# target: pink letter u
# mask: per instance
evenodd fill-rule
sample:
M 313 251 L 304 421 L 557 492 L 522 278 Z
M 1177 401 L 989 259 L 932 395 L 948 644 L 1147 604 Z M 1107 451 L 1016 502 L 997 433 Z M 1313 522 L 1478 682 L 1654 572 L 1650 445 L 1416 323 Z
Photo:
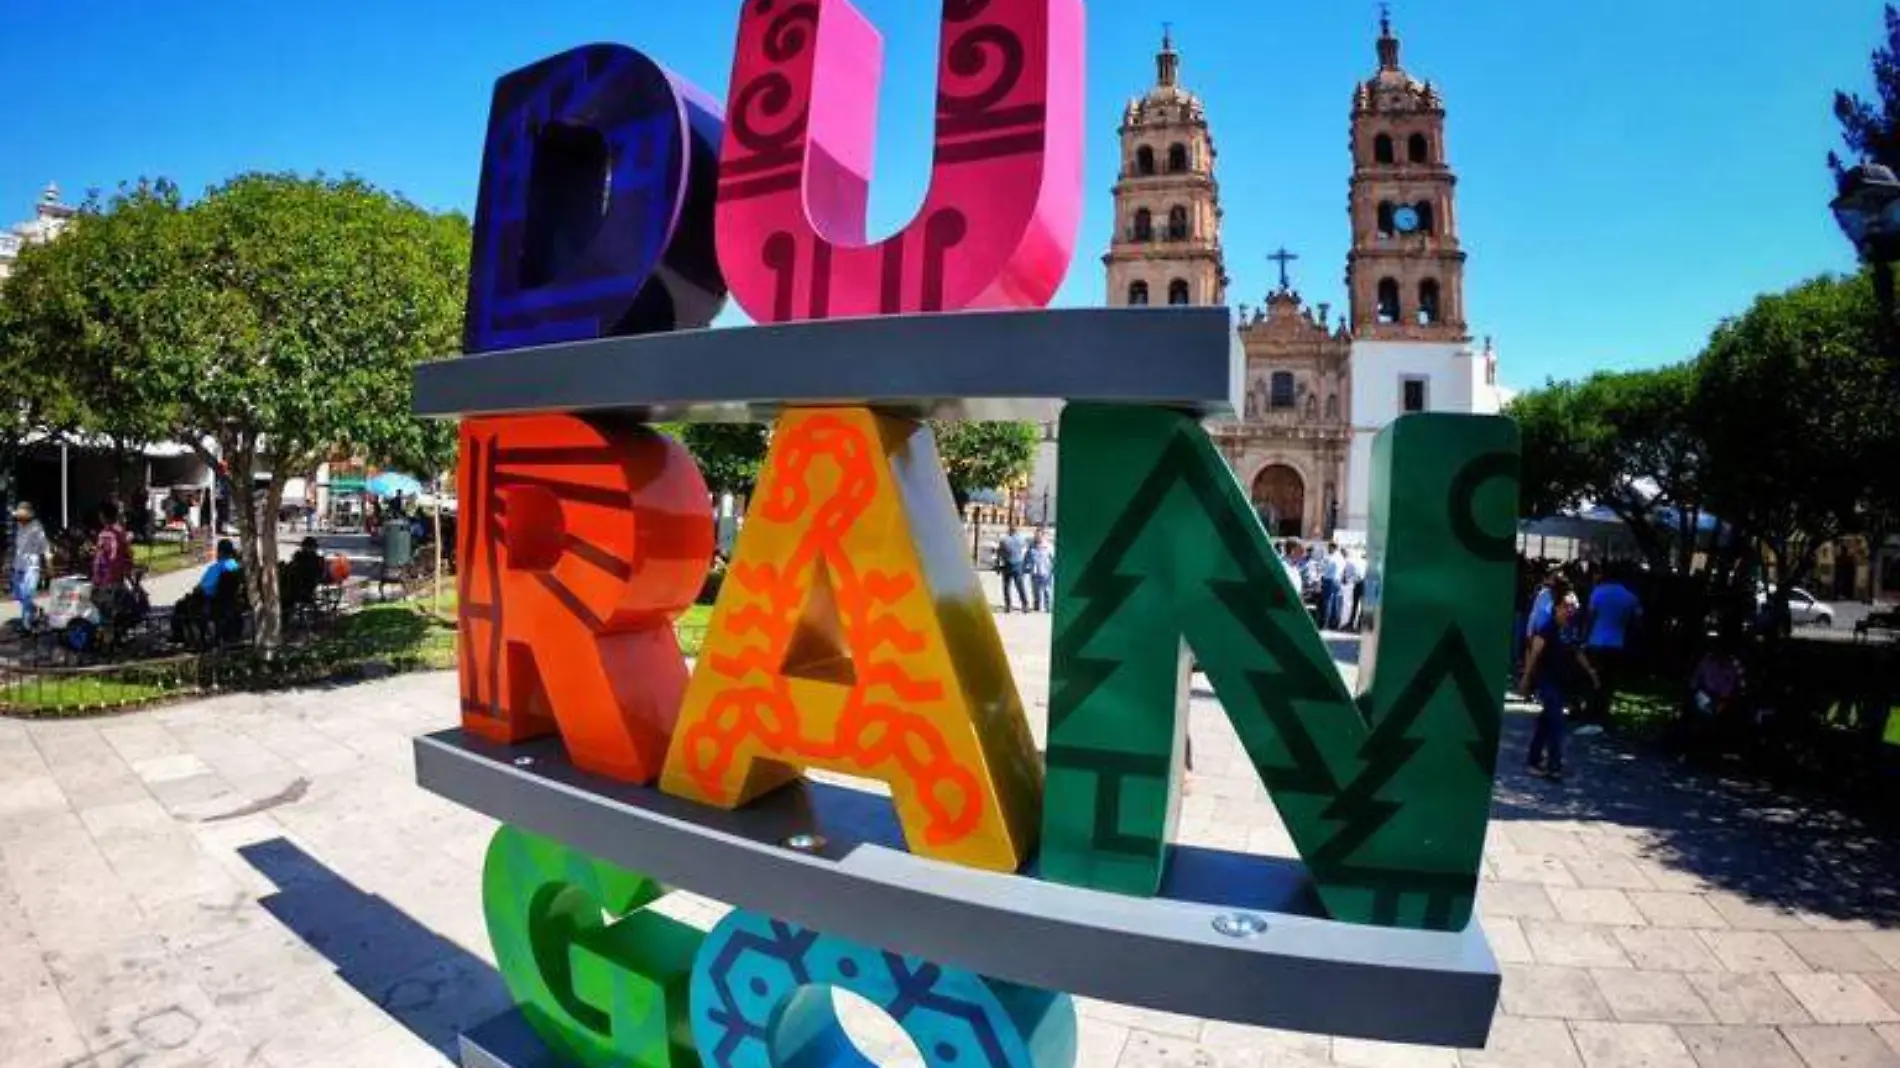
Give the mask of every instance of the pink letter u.
M 716 228 L 719 260 L 736 301 L 758 322 L 973 309 L 1042 307 L 1052 299 L 1072 259 L 1081 209 L 1083 148 L 1084 20 L 1081 0 L 944 0 L 932 178 L 922 211 L 903 231 L 878 244 L 866 244 L 866 215 L 882 69 L 882 36 L 848 0 L 744 0 L 721 159 Z

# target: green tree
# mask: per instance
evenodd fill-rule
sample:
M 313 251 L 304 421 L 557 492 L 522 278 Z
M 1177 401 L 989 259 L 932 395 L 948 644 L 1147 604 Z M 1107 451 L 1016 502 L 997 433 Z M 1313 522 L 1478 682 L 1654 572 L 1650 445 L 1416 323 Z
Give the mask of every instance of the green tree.
M 1845 91 L 1835 93 L 1834 112 L 1841 126 L 1845 142 L 1853 154 L 1900 171 L 1900 12 L 1889 3 L 1885 8 L 1885 41 L 1871 55 L 1875 94 L 1871 100 Z M 1830 165 L 1838 174 L 1846 165 L 1838 154 L 1830 153 Z
M 1693 420 L 1707 446 L 1706 483 L 1710 508 L 1771 556 L 1777 580 L 1777 607 L 1785 612 L 1787 587 L 1802 583 L 1812 571 L 1819 546 L 1866 530 L 1870 488 L 1892 463 L 1891 398 L 1885 391 L 1878 310 L 1867 278 L 1823 276 L 1780 294 L 1760 297 L 1747 313 L 1718 327 L 1697 365 Z
M 959 512 L 977 491 L 1009 489 L 1024 480 L 1030 474 L 1040 433 L 1036 424 L 1011 422 L 948 422 L 934 424 L 938 450 Z
M 46 246 L 60 278 L 15 310 L 44 352 L 59 352 L 88 426 L 128 426 L 138 437 L 179 439 L 226 472 L 233 487 L 246 576 L 260 645 L 279 640 L 275 521 L 286 480 L 336 450 L 428 452 L 428 432 L 411 417 L 412 371 L 418 361 L 456 350 L 467 277 L 469 228 L 460 215 L 435 215 L 358 179 L 253 174 L 237 177 L 189 205 L 166 183 L 140 184 L 90 208 L 67 239 Z
M 1525 512 L 1533 516 L 1549 516 L 1589 501 L 1607 508 L 1626 524 L 1638 546 L 1655 565 L 1687 570 L 1694 551 L 1696 531 L 1704 500 L 1703 469 L 1707 451 L 1690 417 L 1696 373 L 1686 364 L 1649 370 L 1599 373 L 1579 383 L 1552 383 L 1516 398 L 1507 412 L 1519 422 L 1523 445 L 1523 496 Z
M 729 493 L 740 498 L 751 496 L 769 443 L 768 425 L 755 423 L 694 423 L 663 425 L 661 429 L 684 444 L 698 463 L 709 490 L 715 494 Z

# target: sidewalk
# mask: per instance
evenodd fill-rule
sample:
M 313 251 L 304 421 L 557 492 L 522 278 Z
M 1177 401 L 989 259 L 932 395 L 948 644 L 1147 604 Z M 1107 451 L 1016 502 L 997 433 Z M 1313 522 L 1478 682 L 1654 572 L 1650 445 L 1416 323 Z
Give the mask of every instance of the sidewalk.
M 457 723 L 456 677 L 445 673 L 305 692 L 242 694 L 99 720 L 0 722 L 0 1052 L 6 1068 L 170 1068 L 181 1065 L 366 1068 L 445 1067 L 455 1035 L 506 1004 L 481 915 L 481 864 L 495 824 L 416 788 L 410 739 Z M 1608 739 L 1578 739 L 1568 782 L 1550 785 L 1521 771 L 1530 716 L 1509 715 L 1480 895 L 1481 919 L 1505 977 L 1489 1051 L 1427 1049 L 1263 1030 L 1079 999 L 1082 1068 L 1265 1068 L 1453 1066 L 1472 1068 L 1736 1068 L 1900 1065 L 1900 847 L 1838 812 L 1694 773 Z M 1215 699 L 1198 678 L 1189 710 L 1196 757 L 1177 837 L 1197 845 L 1287 857 L 1292 843 Z M 996 616 L 1034 732 L 1045 734 L 1050 616 Z M 716 903 L 683 895 L 666 908 L 701 926 L 723 914 Z M 857 1034 L 889 1034 L 888 1022 L 846 1012 Z M 1357 640 L 1328 637 L 1349 677 Z

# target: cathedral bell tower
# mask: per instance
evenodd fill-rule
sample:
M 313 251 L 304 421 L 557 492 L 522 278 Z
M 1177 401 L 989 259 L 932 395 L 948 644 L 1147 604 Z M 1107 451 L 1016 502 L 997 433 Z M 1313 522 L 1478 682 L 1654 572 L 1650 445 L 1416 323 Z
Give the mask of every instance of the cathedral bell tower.
M 1179 84 L 1180 59 L 1169 33 L 1164 32 L 1155 85 L 1142 97 L 1128 102 L 1121 126 L 1121 167 L 1115 188 L 1115 232 L 1107 256 L 1107 302 L 1112 306 L 1163 304 L 1219 305 L 1225 303 L 1227 282 L 1220 236 L 1221 210 L 1214 172 L 1215 150 L 1202 101 Z
M 1352 329 L 1356 338 L 1371 341 L 1425 341 L 1458 342 L 1469 340 L 1464 301 L 1465 254 L 1460 247 L 1454 195 L 1456 179 L 1447 162 L 1444 103 L 1436 87 L 1408 76 L 1400 65 L 1400 43 L 1387 16 L 1381 18 L 1377 72 L 1355 89 L 1350 134 L 1354 163 L 1349 202 L 1353 236 L 1347 274 Z

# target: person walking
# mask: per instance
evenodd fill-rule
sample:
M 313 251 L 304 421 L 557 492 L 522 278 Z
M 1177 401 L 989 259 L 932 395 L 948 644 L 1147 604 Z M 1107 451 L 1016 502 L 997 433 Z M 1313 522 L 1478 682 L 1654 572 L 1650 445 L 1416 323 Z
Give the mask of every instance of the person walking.
M 1053 610 L 1053 581 L 1054 549 L 1043 528 L 1039 527 L 1035 530 L 1025 555 L 1025 563 L 1034 603 L 1033 612 L 1047 612 Z
M 1566 703 L 1586 685 L 1596 686 L 1596 673 L 1583 649 L 1576 617 L 1580 606 L 1567 580 L 1559 578 L 1551 585 L 1551 613 L 1532 636 L 1519 691 L 1526 695 L 1534 695 L 1541 709 L 1527 755 L 1527 766 L 1533 774 L 1555 781 L 1563 779 Z
M 1343 602 L 1341 584 L 1345 566 L 1344 560 L 1336 543 L 1329 543 L 1321 567 L 1321 610 L 1322 630 L 1338 631 Z
M 996 566 L 1002 580 L 1003 589 L 1004 613 L 1012 611 L 1011 592 L 1015 592 L 1015 602 L 1024 613 L 1030 611 L 1025 582 L 1025 567 L 1027 552 L 1027 543 L 1016 526 L 1010 525 L 1004 538 L 999 541 L 996 550 Z
M 36 600 L 43 568 L 50 557 L 50 545 L 42 524 L 38 521 L 32 504 L 23 502 L 14 509 L 15 528 L 11 574 L 11 589 L 14 599 L 20 604 L 22 625 L 30 631 L 39 622 L 40 612 Z
M 1640 598 L 1628 587 L 1622 567 L 1612 567 L 1590 594 L 1585 625 L 1585 649 L 1600 681 L 1585 703 L 1583 722 L 1576 731 L 1579 736 L 1600 734 L 1608 723 L 1616 689 L 1625 673 L 1631 636 L 1643 617 Z

